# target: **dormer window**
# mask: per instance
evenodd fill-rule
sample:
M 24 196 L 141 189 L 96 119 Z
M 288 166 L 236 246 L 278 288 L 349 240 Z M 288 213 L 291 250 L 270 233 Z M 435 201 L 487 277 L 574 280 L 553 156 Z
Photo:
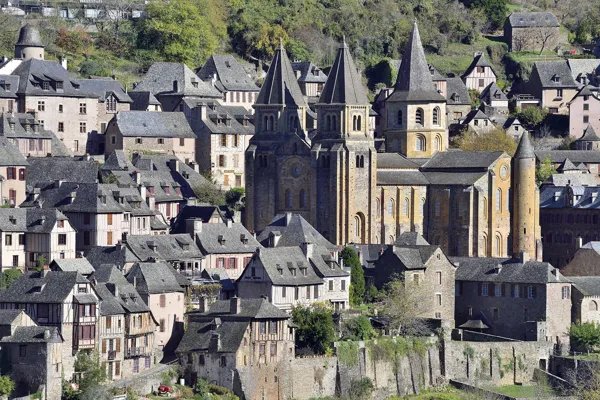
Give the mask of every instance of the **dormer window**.
M 164 190 L 165 194 L 169 195 L 170 193 L 170 189 L 167 185 L 167 187 L 164 187 Z
M 49 86 L 49 81 L 42 81 L 42 90 L 47 91 L 49 90 L 50 84 Z
M 107 112 L 116 112 L 116 108 L 117 104 L 116 99 L 111 94 L 106 100 L 106 108 Z
M 552 82 L 557 83 L 561 82 L 560 81 L 560 77 L 556 75 L 552 77 Z
M 100 195 L 100 200 L 102 204 L 106 204 L 106 196 L 102 195 L 101 197 Z
M 553 201 L 555 201 L 555 202 L 559 200 L 560 194 L 560 192 L 555 192 L 553 197 Z
M 57 81 L 56 84 L 56 90 L 59 91 L 63 91 L 64 89 L 64 85 L 62 81 Z
M 240 237 L 240 239 L 243 244 L 247 244 L 248 243 L 248 239 L 245 234 L 241 234 Z
M 194 88 L 198 88 L 198 82 L 196 81 L 192 81 L 192 85 Z
M 222 245 L 224 245 L 226 241 L 225 237 L 222 235 L 218 235 L 218 242 Z
M 11 89 L 11 84 L 9 83 L 4 83 L 4 88 L 6 91 L 10 91 Z

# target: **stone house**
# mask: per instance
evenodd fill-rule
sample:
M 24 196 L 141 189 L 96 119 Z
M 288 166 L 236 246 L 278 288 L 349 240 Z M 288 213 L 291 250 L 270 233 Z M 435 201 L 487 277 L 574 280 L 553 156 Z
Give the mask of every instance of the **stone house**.
M 582 88 L 588 85 L 597 86 L 598 82 L 596 77 L 600 66 L 600 60 L 596 59 L 567 59 L 567 62 L 571 71 L 573 79 L 577 82 L 580 88 Z
M 13 145 L 6 137 L 0 137 L 0 175 L 4 178 L 0 182 L 0 194 L 3 206 L 17 207 L 25 200 L 26 188 L 27 170 L 28 162 L 15 145 Z
M 464 130 L 465 129 L 469 129 L 473 130 L 476 134 L 480 134 L 487 133 L 497 128 L 495 125 L 490 118 L 490 117 L 480 110 L 476 109 L 470 111 L 460 122 Z
M 199 219 L 186 219 L 188 232 L 194 239 L 204 258 L 203 268 L 213 269 L 218 268 L 225 268 L 230 278 L 234 280 L 238 278 L 244 271 L 257 248 L 262 247 L 252 234 L 242 224 L 229 221 L 225 223 L 211 223 L 205 224 Z
M 388 246 L 370 268 L 365 268 L 365 278 L 380 291 L 389 282 L 396 277 L 403 279 L 409 291 L 416 295 L 414 301 L 418 303 L 421 311 L 420 317 L 450 320 L 454 320 L 454 305 L 455 301 L 454 294 L 456 268 L 448 259 L 439 246 L 430 245 L 423 237 L 416 233 L 410 232 L 405 232 L 398 237 L 393 245 Z
M 470 96 L 467 88 L 461 78 L 457 77 L 448 77 L 446 80 L 446 98 L 447 102 L 446 106 L 447 118 L 447 124 L 449 126 L 467 115 L 472 108 Z
M 96 183 L 98 179 L 98 163 L 93 159 L 86 157 L 48 157 L 38 158 L 30 157 L 28 160 L 29 164 L 27 171 L 27 191 L 29 195 L 38 194 L 48 186 L 51 186 L 58 181 L 66 181 L 68 176 L 71 182 L 84 183 Z
M 108 380 L 124 378 L 134 375 L 150 368 L 155 364 L 155 350 L 154 341 L 155 331 L 159 325 L 154 318 L 149 307 L 142 299 L 131 283 L 124 277 L 122 272 L 114 265 L 104 264 L 98 268 L 90 278 L 101 301 L 101 308 L 99 324 L 99 353 L 101 365 L 104 365 Z
M 450 258 L 457 267 L 456 274 L 456 298 L 455 319 L 457 327 L 470 320 L 480 320 L 490 328 L 486 333 L 522 340 L 534 340 L 549 341 L 559 345 L 568 345 L 569 339 L 567 332 L 571 322 L 571 281 L 562 275 L 559 270 L 548 263 L 529 260 L 524 253 L 521 259 L 495 258 Z
M 40 272 L 28 272 L 21 276 L 7 289 L 0 293 L 0 309 L 9 310 L 24 309 L 27 314 L 40 326 L 56 328 L 64 340 L 62 348 L 62 371 L 66 380 L 70 380 L 74 372 L 75 355 L 82 350 L 92 350 L 96 349 L 98 337 L 97 326 L 100 311 L 99 300 L 90 282 L 77 272 L 51 271 L 47 268 Z
M 600 297 L 600 276 L 569 276 L 568 278 L 572 283 L 572 322 L 576 322 L 578 321 L 582 323 L 589 322 L 600 323 L 600 313 L 599 309 Z
M 234 391 L 236 395 L 251 398 L 278 398 L 280 391 L 280 380 L 284 379 L 286 369 L 295 358 L 295 329 L 290 320 L 290 316 L 264 299 L 248 299 L 232 298 L 228 300 L 218 300 L 209 307 L 206 300 L 199 310 L 187 314 L 189 325 L 176 351 L 181 364 L 185 369 L 187 377 L 193 385 L 199 377 Z
M 227 206 L 204 206 L 184 205 L 177 216 L 172 221 L 170 232 L 171 234 L 176 233 L 188 233 L 187 226 L 187 221 L 191 219 L 197 219 L 201 220 L 203 224 L 212 223 L 225 223 L 229 221 L 235 222 L 235 215 L 231 212 Z
M 541 107 L 548 108 L 549 113 L 558 114 L 567 114 L 569 111 L 568 102 L 577 94 L 578 85 L 573 79 L 566 60 L 554 61 L 535 62 L 527 85 L 529 93 L 541 99 Z
M 60 398 L 62 391 L 62 381 L 61 376 L 63 356 L 63 338 L 56 327 L 38 325 L 21 310 L 1 310 L 0 315 L 1 327 L 4 332 L 0 341 L 3 362 L 1 374 L 10 376 L 16 385 L 12 396 L 25 396 L 31 393 L 41 392 L 40 399 L 49 400 Z
M 600 173 L 600 153 L 596 151 L 592 151 L 584 149 L 580 149 L 576 150 L 562 150 L 540 151 L 536 151 L 536 159 L 538 163 L 544 162 L 547 157 L 550 161 L 558 170 L 567 158 L 576 165 L 584 164 L 590 174 L 598 176 Z
M 576 140 L 575 142 L 577 150 L 600 150 L 600 137 L 596 134 L 595 130 L 590 123 L 585 130 L 583 136 Z
M 484 89 L 493 83 L 496 83 L 497 77 L 491 65 L 482 52 L 476 52 L 470 65 L 461 77 L 467 88 L 470 89 L 476 90 L 481 93 Z
M 144 111 L 154 111 L 158 112 L 163 111 L 161 104 L 157 99 L 151 92 L 147 91 L 130 91 L 128 94 L 133 101 L 130 108 L 131 110 Z
M 16 93 L 19 83 L 19 77 L 11 75 L 0 75 L 0 111 L 3 113 L 12 113 L 17 110 L 18 100 Z
M 55 259 L 50 262 L 48 266 L 51 271 L 78 272 L 85 277 L 88 277 L 93 274 L 95 270 L 91 263 L 85 258 L 81 257 L 82 258 L 59 259 Z
M 50 131 L 41 126 L 36 118 L 36 112 L 32 113 L 7 113 L 0 115 L 0 135 L 6 137 L 10 142 L 16 146 L 21 153 L 26 157 L 70 156 L 70 154 L 62 142 Z
M 157 62 L 152 64 L 142 79 L 134 88 L 130 93 L 143 92 L 147 92 L 153 95 L 160 103 L 162 110 L 166 112 L 183 111 L 185 105 L 182 101 L 183 99 L 204 100 L 210 100 L 214 101 L 222 99 L 222 94 L 213 86 L 203 81 L 188 67 L 182 63 Z M 145 101 L 146 108 L 142 109 L 147 111 L 147 104 L 154 103 L 151 101 Z
M 576 250 L 572 260 L 565 266 L 561 269 L 561 273 L 565 276 L 571 277 L 584 276 L 600 276 L 600 242 L 596 241 L 591 241 L 584 244 Z
M 504 93 L 500 89 L 495 82 L 492 82 L 481 91 L 479 98 L 482 103 L 483 111 L 487 114 L 493 116 L 496 114 L 508 114 L 508 99 Z
M 309 104 L 315 104 L 319 97 L 320 97 L 327 79 L 327 75 L 318 67 L 308 60 L 304 62 L 292 62 L 291 65 L 301 90 L 306 99 Z
M 158 323 L 158 327 L 154 337 L 154 344 L 159 360 L 161 355 L 166 356 L 172 354 L 183 333 L 183 321 L 185 310 L 185 290 L 180 281 L 174 268 L 163 262 L 139 262 L 134 265 L 127 276 L 128 282 L 132 284 L 150 310 L 154 318 Z
M 217 102 L 197 103 L 191 110 L 190 124 L 197 135 L 196 146 L 196 160 L 201 171 L 210 173 L 222 189 L 226 190 L 235 187 L 243 187 L 245 182 L 244 167 L 244 153 L 254 132 L 254 127 L 250 120 L 251 116 L 248 111 L 238 120 L 232 107 L 222 106 Z
M 522 135 L 526 133 L 528 134 L 528 131 L 516 117 L 511 117 L 506 115 L 500 114 L 501 115 L 496 115 L 490 118 L 496 127 L 505 131 L 507 135 L 511 136 L 517 141 L 519 141 Z
M 195 143 L 196 137 L 183 113 L 174 112 L 123 111 L 116 114 L 106 128 L 106 139 L 105 152 L 109 153 L 115 150 L 122 150 L 127 154 L 149 151 L 160 154 L 174 155 L 187 164 L 195 159 Z
M 560 25 L 555 15 L 549 12 L 512 12 L 506 19 L 504 25 L 504 37 L 505 41 L 508 45 L 510 51 L 539 51 L 542 47 L 546 50 L 554 50 L 558 43 Z
M 569 135 L 574 138 L 581 138 L 588 127 L 590 126 L 595 130 L 600 130 L 600 118 L 596 117 L 600 114 L 600 100 L 597 88 L 587 85 L 578 91 L 568 103 L 569 121 Z M 587 150 L 585 149 L 578 149 L 579 150 Z
M 222 95 L 221 104 L 227 106 L 240 106 L 245 108 L 250 112 L 259 92 L 259 88 L 241 64 L 231 55 L 219 55 L 213 54 L 201 68 L 197 72 L 198 77 L 205 82 L 218 90 Z

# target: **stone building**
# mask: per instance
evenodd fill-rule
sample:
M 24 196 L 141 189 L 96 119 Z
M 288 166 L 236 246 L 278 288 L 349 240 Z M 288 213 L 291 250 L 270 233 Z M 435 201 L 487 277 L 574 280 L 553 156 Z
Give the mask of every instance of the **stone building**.
M 530 93 L 541 100 L 540 106 L 547 108 L 550 113 L 557 114 L 567 114 L 569 111 L 568 103 L 577 94 L 578 86 L 574 80 L 566 60 L 559 61 L 543 61 L 535 62 L 527 86 Z
M 546 50 L 554 50 L 558 43 L 560 25 L 555 15 L 549 12 L 512 12 L 506 19 L 504 25 L 504 38 L 509 47 L 509 51 L 539 51 L 542 47 Z
M 11 113 L 16 111 L 18 98 L 17 97 L 16 92 L 18 88 L 19 78 L 15 76 L 9 75 L 0 75 L 0 111 L 3 113 Z
M 15 58 L 25 61 L 34 58 L 44 60 L 45 52 L 45 46 L 42 44 L 39 32 L 35 27 L 29 24 L 25 24 L 20 30 L 19 34 L 19 38 L 15 45 Z
M 488 85 L 496 82 L 497 77 L 490 63 L 488 62 L 483 53 L 477 51 L 474 55 L 473 60 L 461 77 L 467 88 L 470 89 L 476 90 L 481 93 Z
M 308 60 L 304 62 L 292 62 L 291 64 L 298 81 L 300 88 L 308 103 L 313 104 L 317 102 L 321 95 L 325 84 L 327 80 L 327 75 L 318 67 Z
M 538 163 L 544 162 L 548 158 L 553 166 L 559 170 L 564 163 L 568 159 L 577 166 L 583 165 L 590 174 L 594 176 L 600 176 L 600 152 L 583 149 L 579 149 L 577 150 L 561 150 L 539 151 L 536 152 L 536 158 Z
M 15 145 L 13 145 L 6 137 L 0 137 L 0 175 L 4 178 L 0 182 L 0 198 L 3 206 L 7 206 L 12 208 L 17 207 L 25 200 L 26 188 L 27 170 L 28 162 Z
M 413 299 L 421 313 L 420 317 L 450 320 L 454 319 L 455 266 L 449 261 L 439 246 L 431 245 L 417 233 L 407 232 L 400 235 L 394 244 L 387 247 L 373 264 L 365 269 L 365 278 L 376 287 L 381 290 L 394 277 L 402 277 L 409 290 L 415 295 Z
M 568 278 L 572 283 L 572 322 L 582 322 L 580 323 L 592 322 L 597 324 L 600 323 L 600 312 L 599 308 L 600 300 L 600 276 L 569 276 Z
M 232 298 L 228 300 L 218 300 L 209 307 L 206 298 L 199 310 L 187 314 L 189 325 L 176 351 L 187 377 L 193 385 L 200 377 L 232 390 L 237 396 L 249 398 L 279 398 L 286 376 L 285 372 L 295 357 L 295 329 L 290 320 L 290 316 L 264 299 L 248 299 Z
M 468 114 L 472 107 L 470 97 L 467 89 L 461 78 L 457 77 L 448 77 L 446 80 L 446 99 L 447 123 L 449 127 L 457 121 Z
M 596 241 L 591 241 L 584 244 L 576 250 L 573 259 L 568 264 L 561 269 L 561 273 L 565 276 L 571 277 L 582 276 L 600 276 L 600 242 Z
M 493 116 L 496 114 L 508 114 L 508 109 L 509 105 L 508 103 L 508 99 L 504 93 L 497 85 L 495 82 L 492 82 L 481 91 L 479 98 L 482 104 L 483 111 L 488 115 Z
M 5 137 L 18 148 L 22 155 L 26 157 L 36 157 L 61 156 L 66 154 L 59 152 L 62 148 L 56 146 L 57 138 L 51 131 L 44 129 L 36 118 L 34 113 L 4 113 L 0 115 L 0 135 Z
M 597 88 L 590 85 L 586 85 L 574 95 L 568 104 L 569 114 L 569 135 L 574 138 L 582 138 L 589 126 L 594 130 L 600 130 L 600 118 L 595 118 L 600 112 L 600 100 Z M 578 146 L 577 150 L 589 150 L 586 148 L 581 148 Z

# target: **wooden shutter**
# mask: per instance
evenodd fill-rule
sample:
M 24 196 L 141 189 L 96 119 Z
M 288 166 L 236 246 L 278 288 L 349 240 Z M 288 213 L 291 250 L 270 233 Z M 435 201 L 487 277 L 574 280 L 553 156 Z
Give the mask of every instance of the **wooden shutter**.
M 113 223 L 113 215 L 111 214 L 107 214 L 107 223 L 108 225 L 112 225 Z
M 505 297 L 506 295 L 506 286 L 509 284 L 501 284 L 501 293 L 502 297 Z
M 103 340 L 102 341 L 102 353 L 105 354 L 107 353 L 107 346 L 106 339 L 105 339 Z
M 490 283 L 489 285 L 488 294 L 490 297 L 495 296 L 495 285 L 494 283 Z
M 481 296 L 482 296 L 482 283 L 478 283 L 478 295 Z
M 111 329 L 112 325 L 112 318 L 111 316 L 107 316 L 106 319 L 106 329 Z
M 120 361 L 116 361 L 115 364 L 115 376 L 120 376 Z M 117 343 L 119 343 L 118 341 Z
M 121 348 L 121 341 L 120 339 L 116 339 L 116 351 L 117 353 L 121 351 L 120 346 Z

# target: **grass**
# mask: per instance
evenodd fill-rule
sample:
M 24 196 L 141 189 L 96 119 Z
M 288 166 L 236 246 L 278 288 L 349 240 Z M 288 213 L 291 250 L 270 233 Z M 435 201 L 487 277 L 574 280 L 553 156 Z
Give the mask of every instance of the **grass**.
M 571 355 L 567 356 L 569 358 L 585 360 L 594 361 L 600 361 L 600 353 L 594 352 L 590 352 L 592 353 L 583 353 L 575 355 Z
M 417 395 L 408 395 L 403 397 L 393 396 L 386 400 L 403 400 L 407 399 L 412 400 L 463 400 L 468 397 L 467 393 L 459 390 L 452 387 L 448 387 L 442 391 L 428 390 L 424 391 Z
M 550 61 L 562 59 L 562 57 L 558 56 L 555 51 L 548 50 L 544 50 L 541 56 L 538 51 L 528 51 L 512 52 L 508 55 L 515 61 L 520 63 L 525 62 L 546 61 Z
M 505 386 L 487 387 L 486 389 L 497 393 L 516 398 L 535 398 L 552 397 L 556 395 L 550 388 L 543 387 L 532 385 L 508 385 L 510 386 Z
M 427 59 L 443 76 L 449 73 L 453 73 L 459 76 L 468 68 L 473 59 L 475 51 L 486 52 L 486 46 L 503 46 L 504 44 L 498 39 L 492 40 L 486 37 L 481 37 L 476 43 L 472 44 L 450 43 L 444 50 L 443 55 L 435 54 L 427 54 Z

